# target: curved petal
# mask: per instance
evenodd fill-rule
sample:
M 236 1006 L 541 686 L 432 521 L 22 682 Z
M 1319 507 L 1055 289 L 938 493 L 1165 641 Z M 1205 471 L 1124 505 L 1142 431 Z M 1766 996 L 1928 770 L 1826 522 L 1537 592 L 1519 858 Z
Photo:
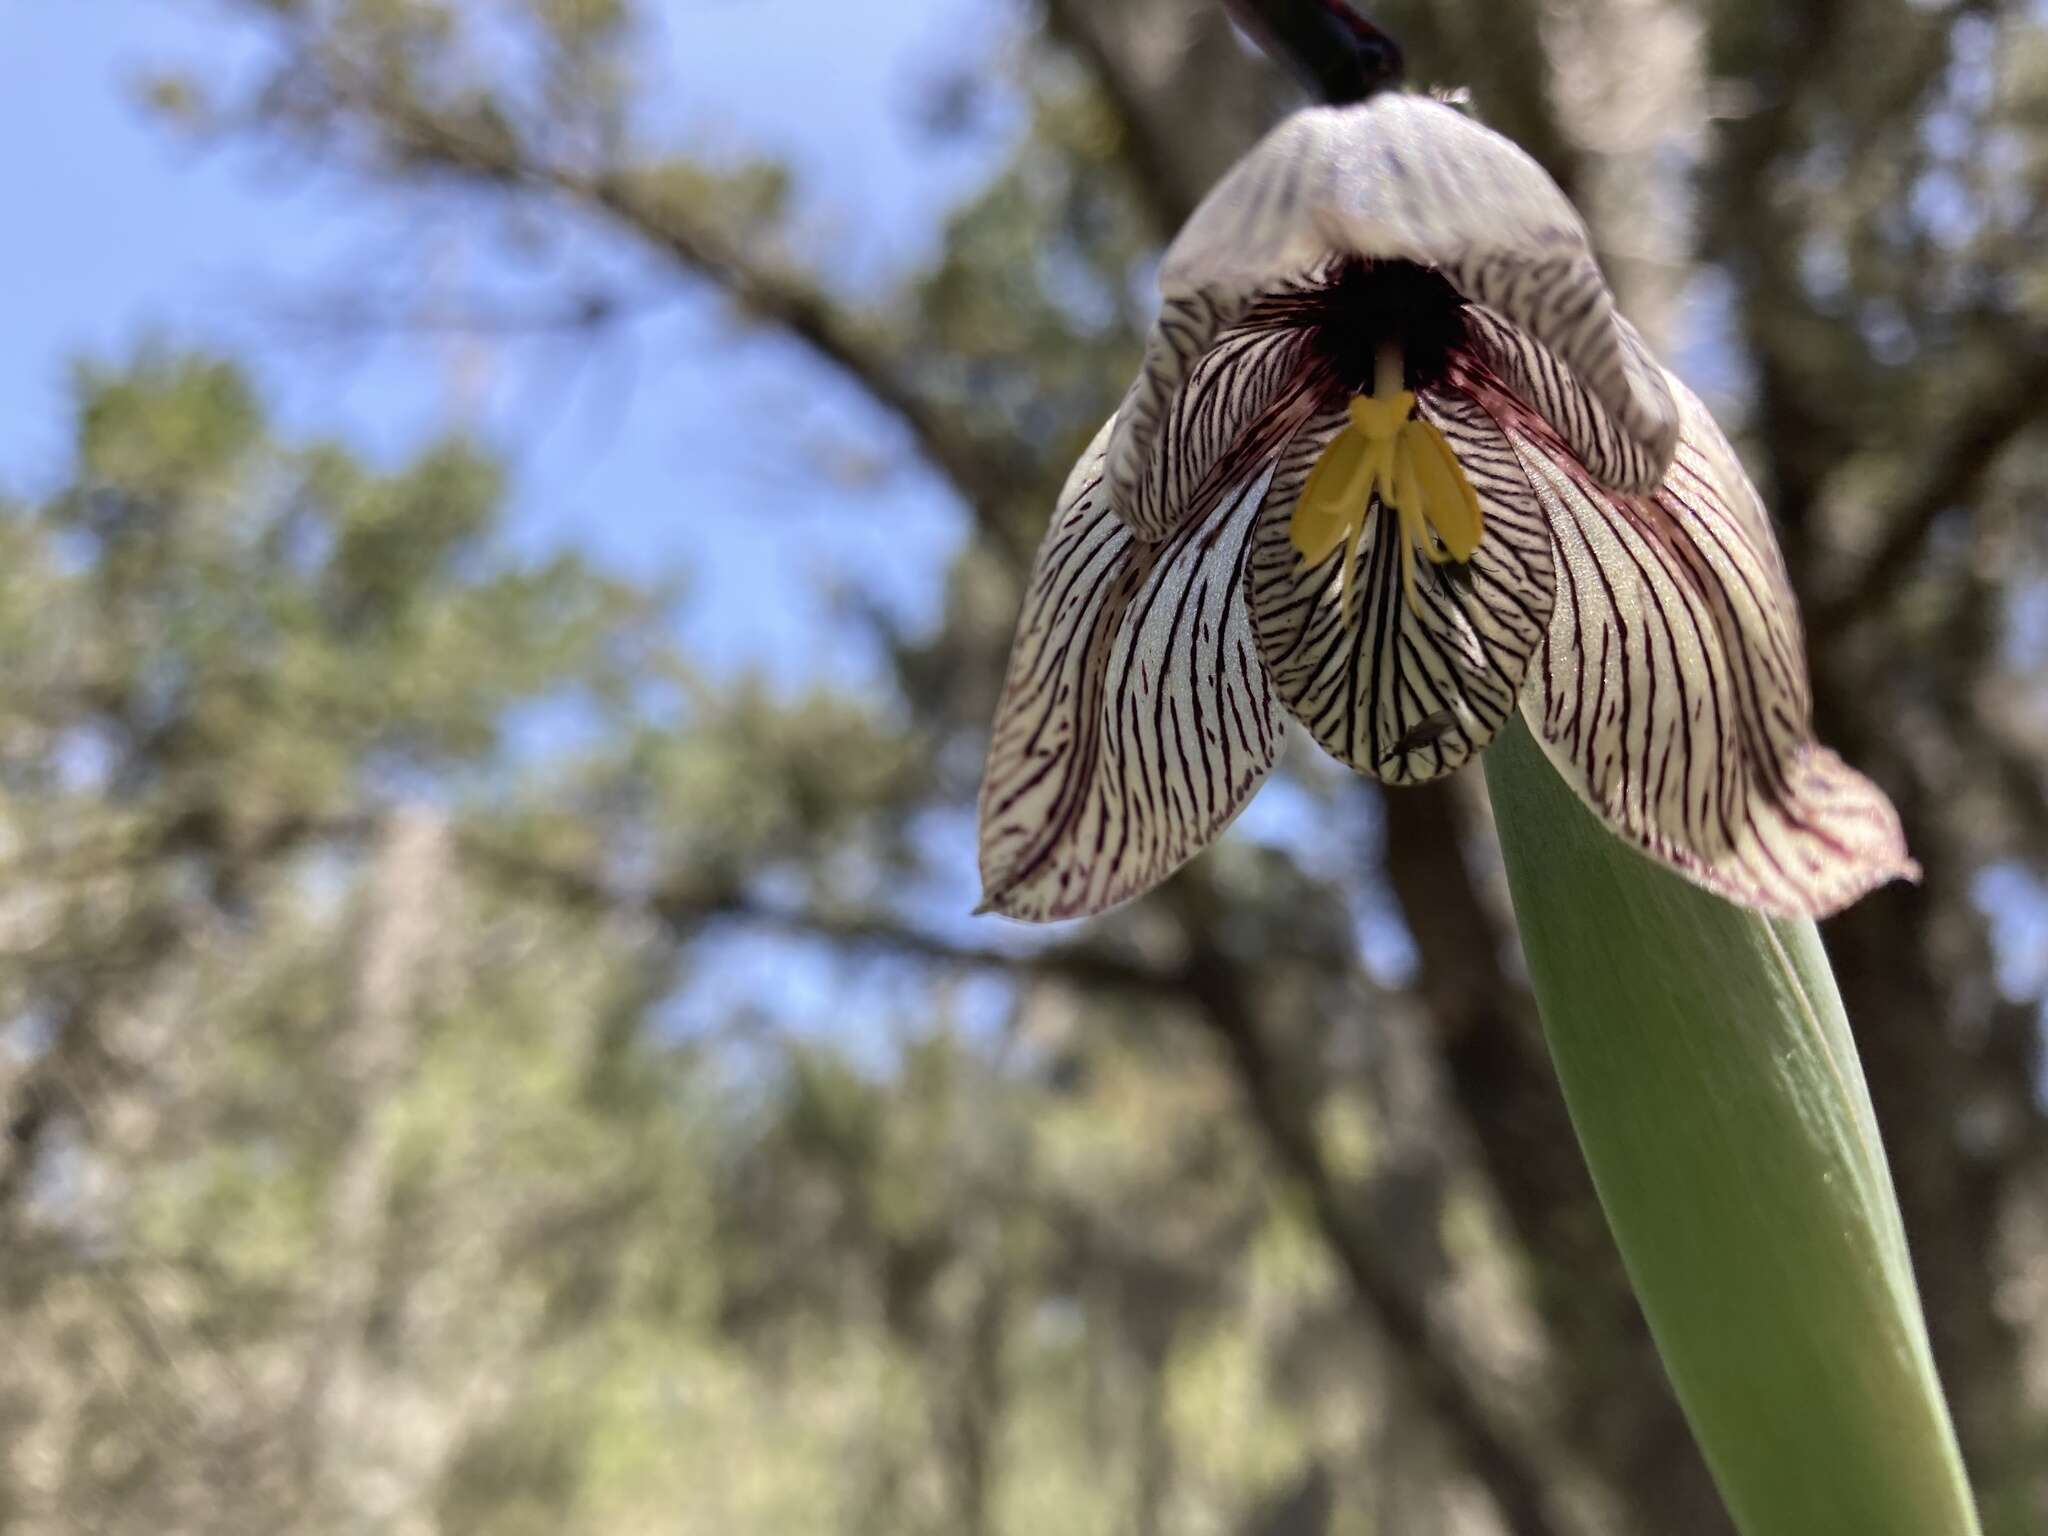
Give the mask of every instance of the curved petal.
M 1467 346 L 1514 399 L 1514 416 L 1533 411 L 1565 444 L 1594 479 L 1610 489 L 1631 493 L 1654 492 L 1670 466 L 1670 453 L 1656 454 L 1620 426 L 1606 404 L 1593 394 L 1553 350 L 1487 307 L 1473 304 L 1466 309 Z M 1617 314 L 1614 324 L 1631 368 L 1660 371 L 1633 325 Z
M 1420 96 L 1384 93 L 1358 104 L 1304 109 L 1275 128 L 1213 189 L 1178 235 L 1161 265 L 1162 312 L 1147 341 L 1142 367 L 1121 410 L 1109 457 L 1113 500 L 1128 513 L 1166 410 L 1197 359 L 1261 297 L 1312 280 L 1333 261 L 1349 257 L 1405 260 L 1440 270 L 1467 299 L 1496 311 L 1561 357 L 1649 461 L 1667 464 L 1677 437 L 1677 413 L 1663 376 L 1617 324 L 1612 301 L 1576 211 L 1542 169 L 1517 146 L 1444 103 Z
M 1161 540 L 1181 526 L 1206 516 L 1268 463 L 1312 411 L 1327 382 L 1312 360 L 1313 332 L 1294 326 L 1248 325 L 1226 333 L 1205 351 L 1169 400 L 1150 437 L 1144 462 L 1126 491 L 1112 499 L 1124 522 L 1143 540 Z
M 1777 915 L 1827 915 L 1889 879 L 1916 876 L 1896 814 L 1880 790 L 1812 740 L 1809 686 L 1794 596 L 1763 508 L 1729 445 L 1702 404 L 1674 380 L 1684 429 L 1674 466 L 1654 497 L 1621 497 L 1596 487 L 1561 443 L 1515 433 L 1516 445 L 1550 508 L 1558 553 L 1558 596 L 1547 639 L 1525 693 L 1524 710 L 1550 758 L 1587 803 L 1624 837 L 1701 886 L 1740 904 Z
M 1101 473 L 1107 425 L 1072 475 L 1035 564 L 992 734 L 979 809 L 984 909 L 1035 922 L 1088 915 L 1145 892 L 1219 835 L 1270 771 L 1281 739 L 1281 721 L 1255 649 L 1241 583 L 1251 526 L 1271 475 L 1270 464 L 1208 524 L 1190 524 L 1163 544 L 1140 544 L 1111 511 Z
M 1289 532 L 1295 504 L 1321 452 L 1347 421 L 1342 410 L 1317 417 L 1281 458 L 1253 540 L 1250 575 L 1252 618 L 1275 693 L 1326 749 L 1351 766 L 1389 783 L 1422 782 L 1450 772 L 1487 744 L 1514 708 L 1527 664 L 1547 631 L 1553 596 L 1552 554 L 1541 505 L 1515 452 L 1487 412 L 1466 396 L 1447 392 L 1423 395 L 1419 411 L 1441 432 L 1464 469 L 1483 513 L 1483 534 L 1470 562 L 1461 567 L 1417 561 L 1413 607 L 1404 590 L 1399 522 L 1375 500 L 1353 550 L 1341 544 L 1313 563 L 1297 550 Z

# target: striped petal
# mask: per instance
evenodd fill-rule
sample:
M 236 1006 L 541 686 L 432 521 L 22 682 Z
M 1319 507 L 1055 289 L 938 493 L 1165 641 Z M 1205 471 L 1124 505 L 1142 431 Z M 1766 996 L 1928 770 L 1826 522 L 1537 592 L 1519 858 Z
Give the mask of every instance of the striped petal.
M 1557 185 L 1517 146 L 1441 102 L 1413 95 L 1381 94 L 1359 104 L 1305 109 L 1278 126 L 1213 189 L 1179 234 L 1161 264 L 1162 311 L 1147 341 L 1142 367 L 1121 409 L 1109 456 L 1112 500 L 1131 517 L 1163 421 L 1189 373 L 1226 328 L 1247 315 L 1259 299 L 1310 281 L 1344 258 L 1396 259 L 1438 269 L 1469 301 L 1488 307 L 1553 351 L 1651 466 L 1668 464 L 1677 436 L 1676 409 L 1662 376 L 1618 322 L 1582 223 Z M 1657 475 L 1636 475 L 1628 483 L 1648 486 Z
M 1341 409 L 1318 416 L 1281 457 L 1251 545 L 1251 606 L 1262 655 L 1279 698 L 1328 751 L 1355 768 L 1389 783 L 1419 783 L 1450 772 L 1490 741 L 1514 707 L 1528 662 L 1544 637 L 1553 599 L 1552 553 L 1542 508 L 1512 447 L 1486 411 L 1464 394 L 1431 392 L 1419 400 L 1419 412 L 1439 430 L 1466 473 L 1483 515 L 1483 534 L 1469 563 L 1436 565 L 1417 557 L 1413 606 L 1404 592 L 1399 521 L 1375 500 L 1354 548 L 1340 542 L 1314 561 L 1301 555 L 1289 533 L 1296 503 L 1314 465 L 1348 419 Z
M 1518 411 L 1533 411 L 1567 446 L 1575 458 L 1602 486 L 1632 494 L 1654 491 L 1670 465 L 1670 452 L 1657 453 L 1623 428 L 1609 407 L 1591 392 L 1556 352 L 1484 306 L 1472 305 L 1466 311 L 1467 346 L 1514 398 Z M 1630 368 L 1662 373 L 1637 331 L 1624 317 L 1615 316 L 1615 325 Z
M 1673 380 L 1684 427 L 1675 463 L 1654 497 L 1623 497 L 1596 486 L 1561 441 L 1515 434 L 1516 445 L 1549 506 L 1558 553 L 1558 595 L 1549 633 L 1525 694 L 1524 709 L 1547 753 L 1585 801 L 1624 837 L 1709 891 L 1774 915 L 1826 916 L 1888 879 L 1916 876 L 1896 814 L 1882 792 L 1814 741 L 1802 636 L 1790 583 L 1761 503 L 1724 436 L 1698 400 Z
M 1241 580 L 1253 524 L 1271 474 L 1270 463 L 1208 522 L 1188 525 L 1161 544 L 1140 543 L 1111 510 L 1102 471 L 1107 425 L 1072 475 L 1035 565 L 993 731 L 980 802 L 980 856 L 985 909 L 1036 922 L 1088 915 L 1147 891 L 1220 834 L 1266 776 L 1276 757 L 1282 727 L 1251 633 Z
M 1274 458 L 1312 410 L 1323 381 L 1311 358 L 1314 333 L 1302 328 L 1253 323 L 1216 337 L 1166 404 L 1148 443 L 1146 458 L 1127 496 L 1115 504 L 1125 523 L 1143 540 L 1163 539 L 1179 527 L 1206 516 Z

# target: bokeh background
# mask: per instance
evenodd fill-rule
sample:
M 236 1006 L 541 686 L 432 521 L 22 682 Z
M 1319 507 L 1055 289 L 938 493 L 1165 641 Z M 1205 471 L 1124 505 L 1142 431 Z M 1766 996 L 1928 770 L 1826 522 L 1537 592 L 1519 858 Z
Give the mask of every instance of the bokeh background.
M 1129 377 L 1158 248 L 1218 171 L 1294 98 L 1202 0 L 9 0 L 0 10 L 0 1502 L 5 1533 L 805 1533 L 1318 1536 L 1504 1532 L 1498 1490 L 1540 1486 L 1557 1536 L 1728 1534 L 1621 1277 L 1540 1046 L 1475 778 L 1386 795 L 1302 750 L 1220 847 L 1156 894 L 1095 923 L 1035 932 L 973 917 L 972 794 L 1023 573 L 1063 474 Z M 1821 733 L 1897 799 L 1927 881 L 1877 894 L 1827 928 L 1895 1167 L 1939 1360 L 1995 1536 L 2048 1530 L 2048 1137 L 2040 1048 L 2048 963 L 2048 431 L 2048 18 L 2035 0 L 1387 0 L 1418 81 L 1463 86 L 1581 202 L 1627 309 L 1728 421 L 1775 511 L 1808 617 Z

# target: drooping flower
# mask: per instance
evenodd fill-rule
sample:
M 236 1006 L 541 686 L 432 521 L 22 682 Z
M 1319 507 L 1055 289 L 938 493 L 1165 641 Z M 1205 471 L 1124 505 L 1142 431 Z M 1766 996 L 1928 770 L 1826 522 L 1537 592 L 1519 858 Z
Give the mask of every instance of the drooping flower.
M 1825 914 L 1914 869 L 1886 797 L 1813 739 L 1800 619 L 1766 513 L 1726 439 L 1693 394 L 1658 364 L 1615 308 L 1578 217 L 1556 185 L 1517 147 L 1441 101 L 1386 93 L 1348 106 L 1307 108 L 1281 124 L 1212 191 L 1171 246 L 1161 266 L 1162 305 L 1137 380 L 1072 472 L 1033 570 L 991 743 L 979 814 L 986 908 L 1040 921 L 1093 913 L 1146 891 L 1220 834 L 1273 767 L 1289 715 L 1340 761 L 1393 786 L 1448 774 L 1487 745 L 1518 704 L 1555 767 L 1617 834 L 1712 892 L 1771 914 Z

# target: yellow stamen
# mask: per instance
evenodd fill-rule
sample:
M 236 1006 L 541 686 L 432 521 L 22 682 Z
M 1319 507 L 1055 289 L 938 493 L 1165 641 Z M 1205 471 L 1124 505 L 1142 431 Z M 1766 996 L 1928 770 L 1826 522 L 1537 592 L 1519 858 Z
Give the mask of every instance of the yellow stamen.
M 1396 517 L 1400 536 L 1404 595 L 1412 612 L 1415 608 L 1414 557 L 1418 547 L 1433 564 L 1470 561 L 1484 532 L 1482 510 L 1466 475 L 1437 427 L 1414 416 L 1416 397 L 1403 387 L 1403 363 L 1397 348 L 1385 344 L 1376 355 L 1374 389 L 1347 402 L 1348 424 L 1328 444 L 1305 483 L 1290 522 L 1290 540 L 1307 564 L 1318 565 L 1342 544 L 1345 551 L 1338 596 L 1350 618 L 1353 570 L 1373 497 Z
M 1412 456 L 1418 490 L 1430 522 L 1443 542 L 1445 554 L 1434 558 L 1467 562 L 1479 548 L 1483 527 L 1483 515 L 1473 488 L 1439 429 L 1426 421 L 1411 422 L 1402 435 L 1402 445 Z

